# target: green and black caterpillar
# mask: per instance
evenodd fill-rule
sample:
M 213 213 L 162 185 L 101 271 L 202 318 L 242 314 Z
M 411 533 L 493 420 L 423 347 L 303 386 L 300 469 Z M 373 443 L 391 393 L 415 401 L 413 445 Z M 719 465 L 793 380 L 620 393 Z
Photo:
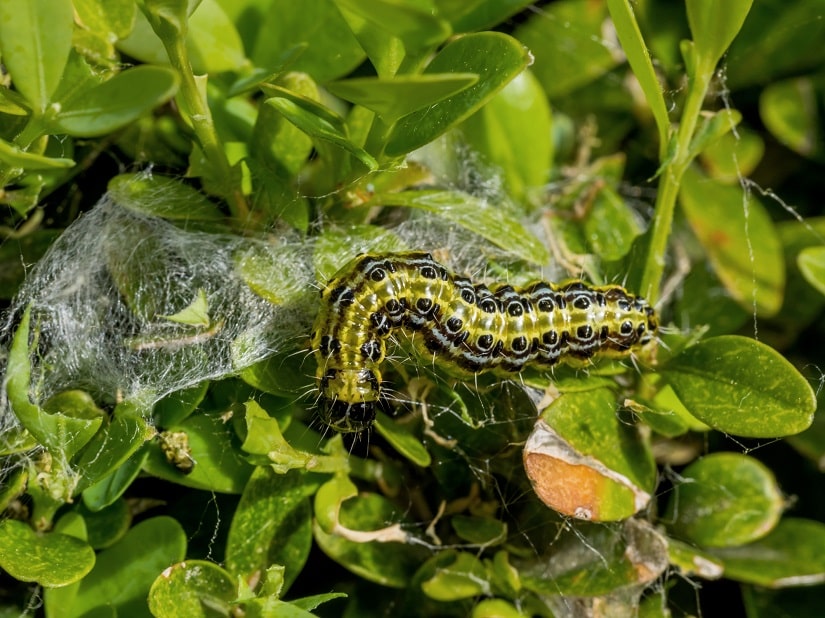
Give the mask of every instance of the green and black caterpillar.
M 325 424 L 340 432 L 363 431 L 373 422 L 382 394 L 380 366 L 385 357 L 387 340 L 394 329 L 404 329 L 422 335 L 415 338 L 420 348 L 436 355 L 442 363 L 471 373 L 495 370 L 502 373 L 518 373 L 527 366 L 551 367 L 560 362 L 579 362 L 599 356 L 622 358 L 656 340 L 657 318 L 651 305 L 617 285 L 593 286 L 578 280 L 560 284 L 538 281 L 517 289 L 504 283 L 490 287 L 450 272 L 426 252 L 360 255 L 338 272 L 321 292 L 321 305 L 312 336 L 312 347 L 317 359 L 317 378 L 320 391 L 320 416 Z

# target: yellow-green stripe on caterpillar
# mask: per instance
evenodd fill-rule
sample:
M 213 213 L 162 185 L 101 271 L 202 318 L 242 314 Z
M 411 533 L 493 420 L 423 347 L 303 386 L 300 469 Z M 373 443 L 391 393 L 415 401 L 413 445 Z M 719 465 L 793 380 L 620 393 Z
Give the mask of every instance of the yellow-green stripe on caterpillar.
M 581 361 L 598 356 L 623 357 L 655 340 L 657 320 L 651 305 L 617 285 L 593 286 L 580 281 L 557 284 L 539 281 L 517 289 L 505 284 L 490 287 L 450 272 L 425 252 L 390 254 L 361 254 L 338 272 L 321 292 L 321 307 L 314 326 L 311 345 L 317 360 L 317 379 L 320 391 L 320 417 L 325 424 L 341 433 L 366 430 L 373 421 L 382 393 L 380 366 L 385 357 L 387 339 L 395 328 L 419 333 L 418 344 L 447 364 L 469 372 L 496 371 L 515 374 L 529 365 L 548 367 L 564 361 Z

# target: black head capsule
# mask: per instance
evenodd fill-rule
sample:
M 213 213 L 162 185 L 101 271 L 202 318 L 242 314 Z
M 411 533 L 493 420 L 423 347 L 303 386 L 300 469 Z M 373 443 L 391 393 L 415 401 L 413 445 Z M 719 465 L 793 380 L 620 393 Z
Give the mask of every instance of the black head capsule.
M 323 423 L 332 429 L 340 433 L 356 433 L 369 430 L 375 420 L 377 401 L 370 401 L 351 403 L 338 399 L 331 400 L 326 398 L 321 400 L 319 407 L 319 414 Z
M 323 423 L 338 432 L 347 433 L 359 432 L 369 429 L 375 419 L 377 406 L 381 396 L 380 375 L 377 371 L 363 368 L 357 369 L 349 369 L 327 368 L 319 378 L 319 384 L 321 391 L 321 399 L 319 405 L 319 415 Z

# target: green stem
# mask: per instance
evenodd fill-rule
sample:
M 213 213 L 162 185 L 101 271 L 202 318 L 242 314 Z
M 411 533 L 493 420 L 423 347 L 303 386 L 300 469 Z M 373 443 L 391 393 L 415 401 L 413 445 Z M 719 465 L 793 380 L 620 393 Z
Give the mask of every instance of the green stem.
M 651 227 L 646 259 L 639 292 L 654 304 L 658 299 L 661 281 L 664 273 L 666 249 L 672 225 L 676 202 L 683 174 L 692 161 L 690 147 L 701 112 L 703 103 L 713 72 L 713 68 L 697 67 L 695 76 L 690 82 L 679 128 L 676 137 L 676 150 L 671 161 L 664 166 L 656 201 L 654 218 Z
M 379 161 L 379 163 L 383 162 L 384 155 L 383 152 L 392 127 L 376 114 L 365 141 L 364 149 Z
M 14 142 L 21 150 L 28 150 L 33 143 L 46 133 L 44 118 L 37 113 L 33 113 L 20 133 L 15 137 Z
M 206 98 L 206 94 L 199 89 L 189 60 L 184 38 L 177 35 L 172 41 L 164 39 L 171 64 L 177 71 L 181 80 L 179 99 L 183 109 L 188 115 L 197 139 L 206 158 L 214 168 L 220 179 L 223 192 L 234 217 L 245 220 L 249 213 L 248 207 L 240 186 L 233 181 L 232 170 L 216 130 Z

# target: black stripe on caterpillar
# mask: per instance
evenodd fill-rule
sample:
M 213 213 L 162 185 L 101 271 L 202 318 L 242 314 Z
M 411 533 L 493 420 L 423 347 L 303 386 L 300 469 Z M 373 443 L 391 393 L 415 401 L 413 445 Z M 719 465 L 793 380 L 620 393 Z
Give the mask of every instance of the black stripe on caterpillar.
M 656 340 L 657 318 L 651 305 L 617 285 L 594 286 L 578 280 L 560 284 L 539 281 L 517 289 L 504 283 L 490 287 L 451 272 L 426 253 L 361 254 L 339 271 L 321 292 L 321 307 L 314 326 L 311 344 L 317 360 L 317 380 L 320 392 L 319 411 L 322 422 L 341 433 L 367 430 L 373 421 L 382 393 L 380 366 L 385 357 L 387 339 L 395 328 L 419 333 L 418 346 L 435 355 L 441 362 L 469 373 L 494 370 L 504 374 L 519 372 L 527 366 L 551 367 L 560 362 L 581 362 L 599 356 L 622 358 Z

